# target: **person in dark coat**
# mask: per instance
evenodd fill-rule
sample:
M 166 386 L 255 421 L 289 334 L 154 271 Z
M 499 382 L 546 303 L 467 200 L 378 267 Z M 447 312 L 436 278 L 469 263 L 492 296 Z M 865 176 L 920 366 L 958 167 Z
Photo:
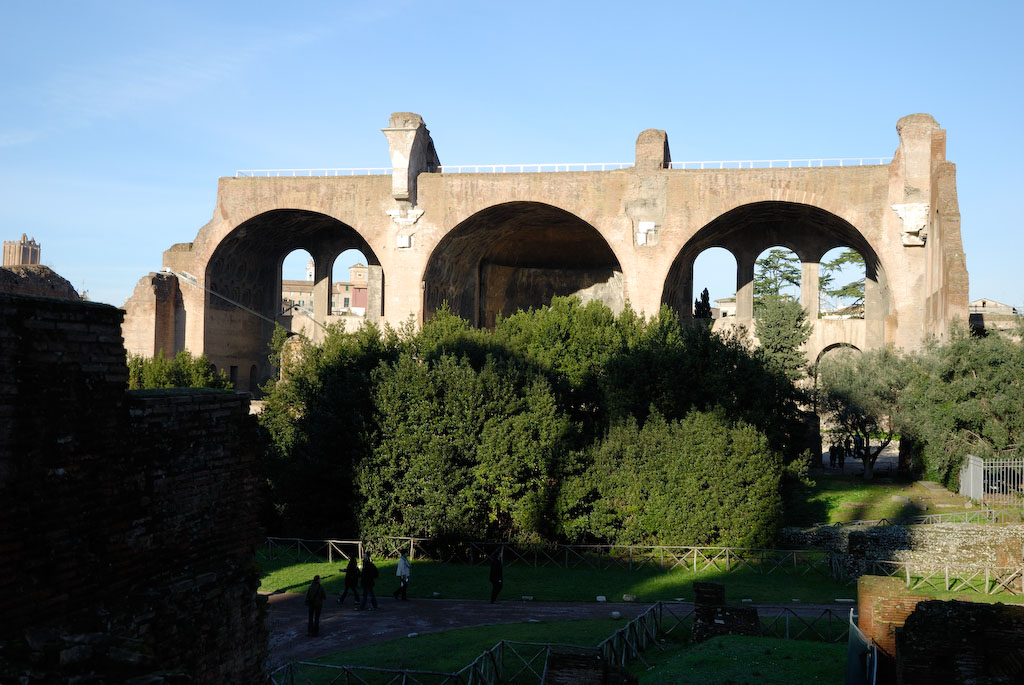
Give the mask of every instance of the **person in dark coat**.
M 371 560 L 371 556 L 367 553 L 364 557 L 361 579 L 363 594 L 362 600 L 358 610 L 366 610 L 368 601 L 372 603 L 372 607 L 375 611 L 378 605 L 374 590 L 375 582 L 379 574 L 378 570 Z
M 489 579 L 492 587 L 490 603 L 495 603 L 500 592 L 503 586 L 503 567 L 500 552 L 500 550 L 495 552 L 491 559 Z
M 306 594 L 305 603 L 308 608 L 308 636 L 318 636 L 320 616 L 323 604 L 326 598 L 326 593 L 320 581 L 320 576 L 316 574 Z
M 338 598 L 338 603 L 342 605 L 350 590 L 357 606 L 360 602 L 360 598 L 358 592 L 360 573 L 355 557 L 350 557 L 347 566 L 342 570 L 345 574 L 344 590 Z

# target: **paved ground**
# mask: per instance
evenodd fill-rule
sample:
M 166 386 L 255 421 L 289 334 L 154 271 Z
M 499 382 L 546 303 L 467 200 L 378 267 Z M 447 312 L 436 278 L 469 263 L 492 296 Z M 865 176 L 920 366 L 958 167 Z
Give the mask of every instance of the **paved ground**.
M 862 475 L 864 471 L 863 463 L 860 459 L 848 458 L 844 460 L 844 467 L 841 471 L 838 467 L 832 468 L 828 466 L 829 462 L 828 443 L 822 445 L 822 464 L 812 464 L 811 473 L 818 473 L 856 475 Z M 896 474 L 898 470 L 898 441 L 893 441 L 879 454 L 874 467 L 874 474 L 881 478 Z
M 307 660 L 353 647 L 404 637 L 411 633 L 425 633 L 470 626 L 543 620 L 565 620 L 610 617 L 612 611 L 619 611 L 625 619 L 639 615 L 651 605 L 644 603 L 627 603 L 500 601 L 492 606 L 488 601 L 470 600 L 422 599 L 399 602 L 389 597 L 379 598 L 379 609 L 375 611 L 354 611 L 351 603 L 343 607 L 337 604 L 336 597 L 329 597 L 321 616 L 320 635 L 314 639 L 306 635 L 308 617 L 303 594 L 284 593 L 270 595 L 268 599 L 270 630 L 270 667 L 275 668 L 292 660 Z M 827 607 L 845 616 L 851 604 L 822 605 L 794 604 L 787 606 L 801 615 L 817 617 Z M 758 607 L 761 616 L 777 615 L 783 611 L 783 605 L 762 605 Z

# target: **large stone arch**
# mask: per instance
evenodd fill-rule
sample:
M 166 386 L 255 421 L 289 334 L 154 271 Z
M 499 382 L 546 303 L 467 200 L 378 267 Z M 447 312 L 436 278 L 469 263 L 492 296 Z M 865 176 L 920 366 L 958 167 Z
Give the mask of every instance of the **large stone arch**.
M 576 215 L 549 204 L 530 201 L 516 201 L 495 205 L 476 212 L 453 227 L 430 254 L 424 273 L 423 315 L 426 319 L 446 301 L 453 312 L 479 326 L 491 326 L 497 313 L 510 315 L 519 309 L 546 305 L 553 296 L 576 294 L 586 301 L 600 300 L 616 311 L 621 311 L 625 303 L 621 266 L 612 248 L 596 228 Z
M 250 371 L 254 366 L 260 383 L 270 375 L 267 346 L 281 312 L 281 268 L 285 256 L 296 249 L 305 249 L 314 259 L 314 338 L 329 323 L 330 281 L 334 261 L 343 250 L 352 248 L 360 250 L 369 261 L 372 298 L 366 314 L 369 320 L 379 320 L 383 313 L 383 270 L 374 252 L 356 228 L 326 214 L 300 209 L 275 209 L 258 214 L 242 222 L 223 237 L 212 251 L 204 276 L 206 290 L 204 307 L 205 317 L 203 348 L 212 362 L 236 379 L 236 387 L 249 388 L 254 386 Z
M 864 233 L 845 219 L 821 207 L 790 201 L 759 201 L 738 206 L 717 217 L 696 232 L 677 254 L 670 268 L 663 287 L 662 303 L 671 306 L 684 318 L 691 317 L 693 263 L 699 254 L 709 247 L 723 247 L 737 259 L 736 293 L 737 299 L 736 323 L 753 328 L 753 289 L 754 261 L 768 247 L 781 246 L 793 250 L 802 262 L 801 300 L 816 330 L 808 344 L 808 356 L 813 359 L 820 350 L 842 341 L 863 348 L 875 348 L 885 343 L 884 324 L 892 308 L 887 279 L 880 257 Z M 820 321 L 817 316 L 819 261 L 824 254 L 834 247 L 851 247 L 865 258 L 865 321 Z
M 822 360 L 825 356 L 831 353 L 852 352 L 859 353 L 863 351 L 854 344 L 843 342 L 837 342 L 829 345 L 820 350 L 814 358 L 814 366 L 816 367 Z

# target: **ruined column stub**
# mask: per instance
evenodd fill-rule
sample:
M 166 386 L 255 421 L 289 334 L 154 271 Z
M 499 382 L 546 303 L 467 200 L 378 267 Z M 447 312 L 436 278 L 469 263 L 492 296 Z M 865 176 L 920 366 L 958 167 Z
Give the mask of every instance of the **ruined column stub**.
M 902 167 L 903 186 L 891 208 L 896 212 L 902 224 L 902 244 L 908 247 L 925 245 L 929 231 L 932 190 L 932 162 L 945 159 L 945 133 L 930 114 L 918 113 L 902 117 L 896 125 L 900 140 L 900 146 L 896 154 L 896 163 Z
M 408 209 L 416 205 L 416 179 L 420 172 L 435 172 L 440 164 L 433 142 L 421 116 L 410 112 L 396 112 L 391 115 L 389 127 L 382 130 L 388 140 L 390 156 L 393 168 L 392 179 L 392 197 L 405 205 L 401 209 Z
M 635 152 L 635 169 L 648 170 L 668 168 L 671 162 L 670 151 L 666 131 L 657 129 L 648 129 L 641 132 L 637 138 Z

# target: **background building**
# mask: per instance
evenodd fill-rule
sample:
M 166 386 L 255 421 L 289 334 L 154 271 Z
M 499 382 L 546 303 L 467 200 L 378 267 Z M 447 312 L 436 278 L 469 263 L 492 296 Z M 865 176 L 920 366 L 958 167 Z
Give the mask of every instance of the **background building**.
M 3 247 L 2 266 L 36 265 L 40 264 L 40 245 L 36 242 L 34 238 L 29 238 L 24 233 L 19 241 L 5 241 Z

